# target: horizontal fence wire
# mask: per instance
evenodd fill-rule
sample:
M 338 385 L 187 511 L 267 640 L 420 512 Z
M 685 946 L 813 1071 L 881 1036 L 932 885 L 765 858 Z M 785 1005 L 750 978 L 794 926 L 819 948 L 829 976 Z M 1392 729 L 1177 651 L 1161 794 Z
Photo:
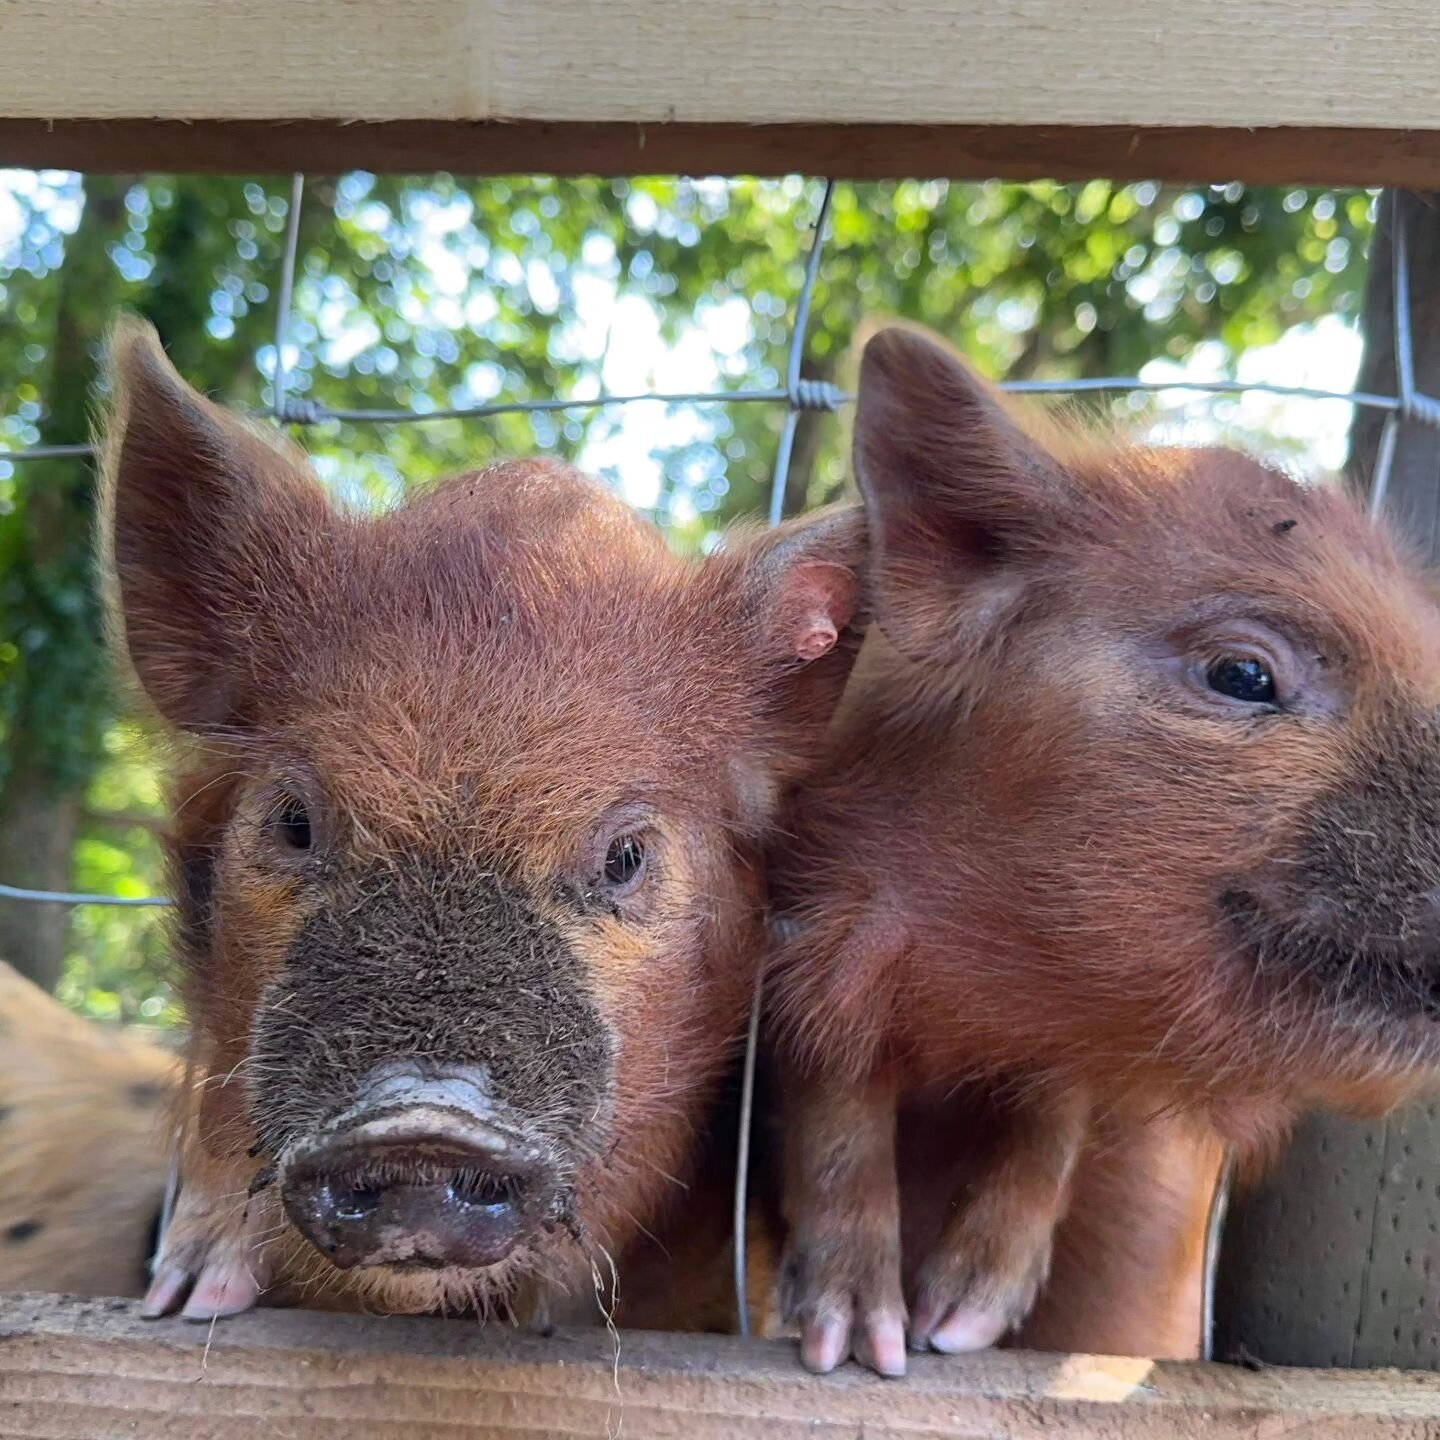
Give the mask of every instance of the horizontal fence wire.
M 293 175 L 278 286 L 272 404 L 252 414 L 301 429 L 333 422 L 391 425 L 447 420 L 480 420 L 505 415 L 589 411 L 648 402 L 675 405 L 769 404 L 786 406 L 767 513 L 772 526 L 783 517 L 794 438 L 803 412 L 834 413 L 854 401 L 854 395 L 829 382 L 809 379 L 802 375 L 811 306 L 819 275 L 835 181 L 825 181 L 792 320 L 784 386 L 703 392 L 650 392 L 506 401 L 426 411 L 378 408 L 331 408 L 291 394 L 285 358 L 292 315 L 305 177 Z M 1000 389 L 1022 395 L 1184 392 L 1226 396 L 1256 393 L 1310 401 L 1338 401 L 1387 413 L 1371 482 L 1370 504 L 1372 517 L 1382 512 L 1389 485 L 1399 421 L 1411 421 L 1440 428 L 1440 400 L 1421 392 L 1415 384 L 1408 243 L 1403 207 L 1397 204 L 1390 209 L 1393 274 L 1394 346 L 1398 394 L 1392 395 L 1233 379 L 1205 380 L 1178 378 L 1150 380 L 1135 376 L 1001 382 Z M 0 900 L 73 906 L 164 907 L 173 903 L 165 897 L 125 897 L 28 888 L 0 883 Z M 47 460 L 94 457 L 92 445 L 64 444 L 0 450 L 0 463 L 17 464 Z
M 334 408 L 304 399 L 288 400 L 283 410 L 270 407 L 248 412 L 255 417 L 305 429 L 331 423 L 394 425 L 425 422 L 481 420 L 507 415 L 589 411 L 648 402 L 675 405 L 788 404 L 793 412 L 834 412 L 854 402 L 855 395 L 828 382 L 804 380 L 796 391 L 780 388 L 681 393 L 659 391 L 589 397 L 519 400 L 423 411 L 376 408 Z M 1147 380 L 1135 375 L 1064 380 L 1001 381 L 1000 390 L 1020 395 L 1064 395 L 1098 393 L 1149 393 L 1182 392 L 1225 396 L 1255 393 L 1312 401 L 1339 401 L 1440 427 L 1440 401 L 1415 391 L 1406 398 L 1361 391 L 1347 391 L 1258 381 L 1182 379 Z M 93 447 L 81 444 L 0 449 L 0 461 L 16 464 L 45 460 L 92 457 Z
M 835 412 L 854 402 L 856 396 L 829 382 L 804 379 L 799 373 L 804 351 L 790 348 L 785 386 L 692 392 L 647 391 L 579 397 L 503 400 L 473 405 L 422 410 L 379 407 L 334 407 L 290 394 L 283 350 L 278 343 L 278 326 L 283 322 L 289 335 L 304 176 L 295 176 L 292 187 L 277 309 L 277 346 L 272 405 L 250 412 L 252 416 L 303 429 L 334 423 L 387 426 L 445 421 L 476 421 L 511 415 L 583 412 L 643 403 L 692 406 L 747 404 L 786 405 L 788 410 L 781 451 L 791 446 L 801 412 Z M 1398 393 L 1393 395 L 1255 380 L 1183 378 L 1147 379 L 1139 375 L 999 382 L 1001 390 L 1020 395 L 1142 394 L 1185 393 L 1230 396 L 1253 393 L 1309 401 L 1338 401 L 1388 414 L 1379 459 L 1388 461 L 1396 418 L 1440 427 L 1440 400 L 1417 390 L 1414 377 L 1407 234 L 1397 207 L 1393 214 L 1395 349 Z M 84 443 L 0 448 L 0 462 L 17 465 L 38 461 L 93 457 L 93 447 Z M 823 247 L 811 248 L 792 333 L 804 336 Z M 1389 464 L 1378 464 L 1372 502 L 1377 510 L 1383 502 Z M 833 188 L 827 185 L 822 203 L 827 209 Z

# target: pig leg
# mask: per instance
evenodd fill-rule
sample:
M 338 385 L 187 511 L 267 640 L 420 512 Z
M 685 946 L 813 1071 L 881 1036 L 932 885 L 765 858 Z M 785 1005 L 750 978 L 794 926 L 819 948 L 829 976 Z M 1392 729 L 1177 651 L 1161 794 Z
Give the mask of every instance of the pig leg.
M 150 1319 L 179 1310 L 187 1320 L 207 1321 L 243 1312 L 253 1307 L 272 1278 L 274 1244 L 284 1220 L 270 1188 L 251 1194 L 256 1165 L 245 1157 L 213 1154 L 196 1136 L 196 1124 L 205 1125 L 205 1102 L 195 1107 L 187 1127 L 190 1138 L 182 1152 L 181 1188 L 141 1312 Z
M 1017 1104 L 991 1161 L 919 1269 L 910 1339 L 911 1347 L 958 1354 L 991 1346 L 1026 1318 L 1048 1274 L 1055 1230 L 1068 1208 L 1072 1177 L 1089 1128 L 1090 1104 L 1082 1092 L 1073 1089 L 1030 1094 Z
M 190 1186 L 181 1192 L 152 1282 L 145 1297 L 142 1314 L 151 1319 L 179 1310 L 185 1319 L 203 1322 L 252 1309 L 272 1280 L 272 1266 L 265 1253 L 265 1240 L 278 1222 L 269 1215 L 269 1208 L 255 1199 L 237 1206 L 233 1199 Z
M 896 1094 L 892 1083 L 875 1078 L 862 1082 L 792 1072 L 782 1085 L 785 1098 L 787 1251 L 782 1269 L 782 1304 L 787 1321 L 800 1327 L 802 1362 L 814 1373 L 828 1373 L 850 1355 L 884 1376 L 905 1374 L 905 1309 L 901 1285 L 899 1219 L 895 1153 Z

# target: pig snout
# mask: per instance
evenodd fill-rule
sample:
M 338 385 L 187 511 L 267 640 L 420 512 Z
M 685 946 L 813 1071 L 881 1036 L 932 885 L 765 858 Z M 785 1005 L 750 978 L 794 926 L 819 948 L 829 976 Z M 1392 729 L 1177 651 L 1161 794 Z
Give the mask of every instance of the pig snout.
M 433 1269 L 488 1267 L 503 1260 L 564 1211 L 562 1188 L 543 1151 L 489 1095 L 485 1071 L 465 1066 L 434 1076 L 390 1067 L 364 1082 L 358 1102 L 316 1136 L 297 1143 L 283 1161 L 280 1183 L 285 1210 L 296 1227 L 338 1269 L 366 1266 Z

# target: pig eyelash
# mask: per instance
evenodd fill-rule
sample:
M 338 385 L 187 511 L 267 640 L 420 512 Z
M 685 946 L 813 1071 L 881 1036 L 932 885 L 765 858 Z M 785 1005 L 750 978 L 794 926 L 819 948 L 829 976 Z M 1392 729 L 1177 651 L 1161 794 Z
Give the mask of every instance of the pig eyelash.
M 586 910 L 597 906 L 617 919 L 625 918 L 622 906 L 640 893 L 654 875 L 658 858 L 655 833 L 643 818 L 630 815 L 619 821 L 626 828 L 600 831 L 593 840 L 583 878 L 572 892 Z
M 613 894 L 623 894 L 635 889 L 644 878 L 647 868 L 647 846 L 643 835 L 633 832 L 615 836 L 608 845 L 600 877 Z
M 298 853 L 309 852 L 313 847 L 313 831 L 309 808 L 296 796 L 287 794 L 281 798 L 274 812 L 271 823 L 276 838 L 288 849 Z
M 282 781 L 274 788 L 265 806 L 262 832 L 276 860 L 290 867 L 303 866 L 318 853 L 322 839 L 316 807 L 304 795 L 302 791 Z

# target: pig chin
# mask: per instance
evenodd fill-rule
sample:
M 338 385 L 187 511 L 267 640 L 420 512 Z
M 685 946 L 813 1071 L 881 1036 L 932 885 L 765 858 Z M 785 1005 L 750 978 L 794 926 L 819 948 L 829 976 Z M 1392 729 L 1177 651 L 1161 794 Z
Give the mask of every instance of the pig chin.
M 1298 920 L 1278 915 L 1268 908 L 1262 895 L 1239 886 L 1224 890 L 1218 903 L 1232 947 L 1238 947 L 1246 973 L 1243 983 L 1249 995 L 1275 1006 L 1304 1009 L 1320 1034 L 1335 1042 L 1349 1036 L 1370 1063 L 1380 1061 L 1379 1049 L 1391 1048 L 1404 1065 L 1440 1062 L 1440 947 L 1419 938 L 1409 943 L 1374 938 L 1387 932 L 1384 926 L 1353 939 L 1343 927 L 1332 932 L 1312 922 L 1332 908 L 1323 900 L 1308 907 L 1310 912 Z

